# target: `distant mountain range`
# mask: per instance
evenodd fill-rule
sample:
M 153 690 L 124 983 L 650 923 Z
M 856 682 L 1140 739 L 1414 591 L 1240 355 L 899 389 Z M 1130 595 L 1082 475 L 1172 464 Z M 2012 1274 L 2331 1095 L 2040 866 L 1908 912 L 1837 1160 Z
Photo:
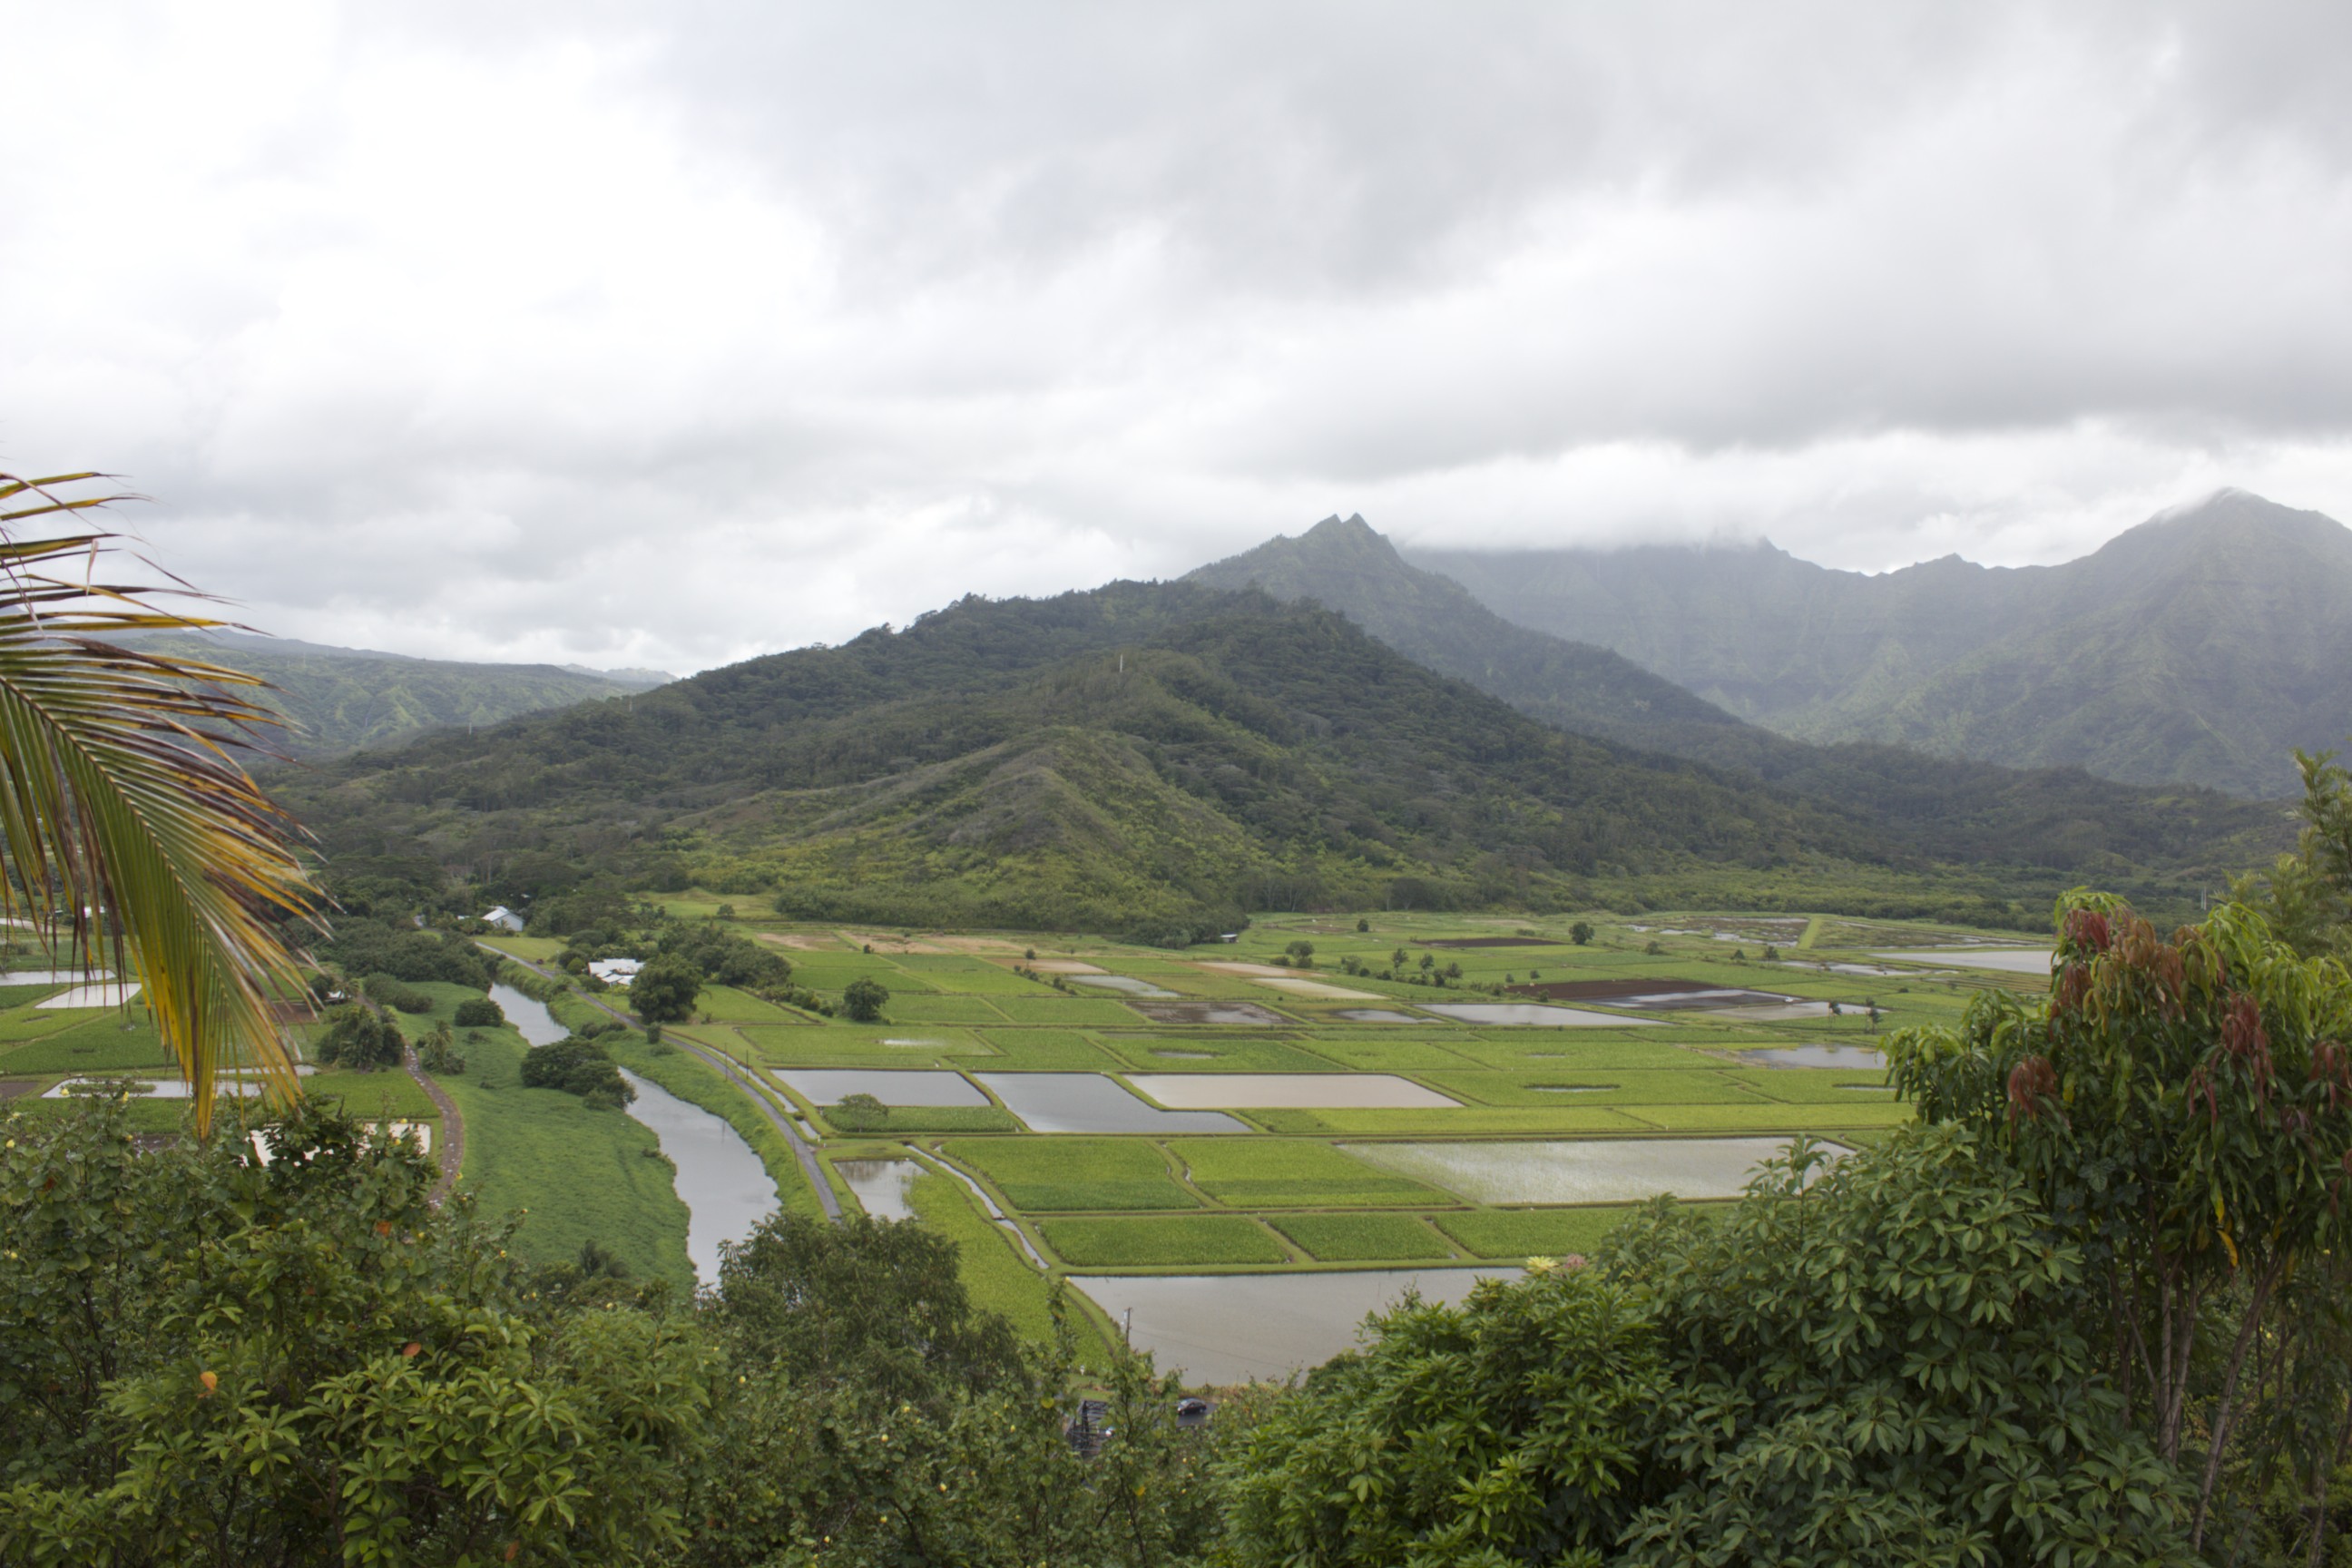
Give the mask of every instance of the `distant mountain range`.
M 2013 766 L 2077 765 L 2105 778 L 2148 784 L 2202 784 L 2252 797 L 2284 797 L 2297 788 L 2291 751 L 2342 745 L 2352 721 L 2352 531 L 2326 517 L 2230 490 L 2135 527 L 2089 556 L 2054 567 L 1988 568 L 1950 557 L 1878 575 L 1822 568 L 1767 544 L 1525 551 L 1407 550 L 1404 560 L 1457 583 L 1515 625 L 1613 651 L 1732 715 L 1801 741 L 1883 742 Z
M 1227 589 L 1259 588 L 1286 602 L 1310 601 L 1342 614 L 1409 658 L 1471 685 L 1550 725 L 1706 763 L 1841 809 L 1934 860 L 2084 868 L 2189 864 L 2225 841 L 2252 844 L 2276 814 L 2202 787 L 2124 788 L 2076 768 L 2015 768 L 1879 743 L 1818 744 L 1790 739 L 1742 720 L 1610 649 L 1571 641 L 1507 621 L 1451 579 L 1414 567 L 1360 517 L 1329 518 L 1297 539 L 1284 537 L 1190 574 L 1186 581 Z
M 649 689 L 674 679 L 656 670 L 592 670 L 574 666 L 478 663 L 430 659 L 226 631 L 154 636 L 137 640 L 142 647 L 176 651 L 261 676 L 275 688 L 264 700 L 288 718 L 288 730 L 268 738 L 272 746 L 296 757 L 313 760 L 366 749 L 396 746 L 436 730 L 491 725 L 513 716 Z

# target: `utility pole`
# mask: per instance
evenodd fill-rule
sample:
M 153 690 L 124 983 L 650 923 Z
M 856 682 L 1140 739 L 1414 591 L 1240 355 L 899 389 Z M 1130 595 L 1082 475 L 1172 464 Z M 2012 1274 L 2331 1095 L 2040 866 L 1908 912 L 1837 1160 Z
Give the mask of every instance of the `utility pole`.
M 1131 1341 L 1132 1306 L 1124 1309 L 1122 1331 L 1123 1342 L 1131 1350 Z

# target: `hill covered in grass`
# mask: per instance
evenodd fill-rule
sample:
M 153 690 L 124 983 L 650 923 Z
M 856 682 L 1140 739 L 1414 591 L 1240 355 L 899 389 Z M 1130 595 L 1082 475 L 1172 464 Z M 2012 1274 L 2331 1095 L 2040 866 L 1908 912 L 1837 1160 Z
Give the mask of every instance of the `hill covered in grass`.
M 2327 517 L 2228 489 L 2196 506 L 2158 516 L 2077 561 L 2050 567 L 1986 568 L 1953 556 L 1877 575 L 1821 568 L 1766 544 L 1501 552 L 1412 550 L 1412 563 L 1452 578 L 1514 624 L 1611 649 L 1734 714 L 1800 740 L 1898 744 L 2013 766 L 2077 765 L 2101 776 L 2139 784 L 2206 785 L 2253 797 L 2284 798 L 2297 789 L 2291 752 L 2342 744 L 2352 720 L 2352 531 Z
M 423 855 L 467 875 L 527 856 L 636 881 L 768 896 L 798 915 L 908 922 L 1173 931 L 1268 907 L 1579 907 L 1648 878 L 1738 899 L 1819 908 L 1838 886 L 1895 887 L 1908 910 L 2010 913 L 2015 877 L 1941 872 L 1921 839 L 1743 773 L 1557 729 L 1411 660 L 1331 610 L 1192 584 L 1122 584 L 1045 600 L 965 600 L 906 627 L 712 670 L 623 703 L 594 703 L 339 762 L 283 784 L 285 797 L 335 855 Z M 2125 877 L 2177 868 L 2214 847 L 2192 825 L 2171 823 L 2151 854 L 2126 855 L 2095 821 L 2076 857 Z M 2063 877 L 2031 883 L 2025 918 Z M 1985 853 L 1975 864 L 2017 864 L 2014 853 Z
M 299 758 L 314 760 L 364 749 L 396 746 L 432 731 L 495 724 L 509 718 L 648 689 L 671 679 L 658 670 L 595 671 L 572 667 L 437 660 L 223 631 L 137 638 L 138 646 L 202 658 L 261 676 L 274 688 L 262 700 L 285 716 L 288 729 L 270 738 L 275 748 Z

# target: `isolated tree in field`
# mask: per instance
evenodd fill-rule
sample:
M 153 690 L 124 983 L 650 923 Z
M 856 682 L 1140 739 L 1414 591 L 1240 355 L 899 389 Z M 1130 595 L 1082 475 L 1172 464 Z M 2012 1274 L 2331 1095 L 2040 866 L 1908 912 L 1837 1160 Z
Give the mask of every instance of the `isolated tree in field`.
M 647 961 L 629 984 L 630 1004 L 640 1017 L 650 1023 L 681 1022 L 690 1018 L 704 981 L 701 969 L 690 959 L 681 954 L 665 953 Z
M 886 987 L 874 979 L 862 977 L 850 983 L 843 992 L 843 1010 L 852 1021 L 869 1023 L 879 1021 L 890 994 Z
M 1314 943 L 1300 938 L 1287 943 L 1285 950 L 1296 967 L 1312 968 L 1315 951 Z
M 278 718 L 245 695 L 264 682 L 218 666 L 126 647 L 108 640 L 131 632 L 200 629 L 226 624 L 153 607 L 157 589 L 94 576 L 117 536 L 88 530 L 28 541 L 17 536 L 34 519 L 63 520 L 124 497 L 66 493 L 103 476 L 85 473 L 29 479 L 0 473 L 0 915 L 62 923 L 74 962 L 92 969 L 109 962 L 132 977 L 188 1084 L 198 1129 L 209 1127 L 219 1067 L 239 1055 L 263 1070 L 281 1096 L 298 1093 L 290 1043 L 271 1008 L 272 997 L 302 995 L 301 962 L 285 930 L 317 920 L 318 892 L 294 855 L 295 828 L 259 791 L 234 754 Z
M 1570 933 L 1572 943 L 1579 946 L 1589 945 L 1595 933 L 1595 928 L 1587 921 L 1578 921 L 1571 925 Z
M 325 1016 L 327 1026 L 314 1048 L 320 1063 L 365 1072 L 399 1064 L 403 1054 L 402 1037 L 396 1026 L 363 1005 L 352 1004 L 330 1008 Z

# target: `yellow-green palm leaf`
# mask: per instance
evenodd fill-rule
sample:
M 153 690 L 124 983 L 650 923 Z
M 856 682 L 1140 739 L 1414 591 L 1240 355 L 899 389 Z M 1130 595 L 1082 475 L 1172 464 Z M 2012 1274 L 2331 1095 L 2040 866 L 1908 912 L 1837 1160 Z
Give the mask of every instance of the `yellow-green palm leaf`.
M 225 623 L 158 610 L 146 602 L 152 590 L 95 579 L 113 536 L 93 531 L 32 541 L 16 540 L 13 529 L 31 518 L 63 517 L 119 498 L 61 499 L 60 489 L 100 477 L 89 473 L 27 480 L 0 473 L 0 503 L 26 503 L 0 514 L 0 854 L 6 865 L 0 897 L 9 914 L 68 925 L 77 960 L 92 967 L 110 951 L 120 971 L 135 981 L 190 1085 L 199 1129 L 209 1127 L 217 1074 L 234 1060 L 262 1069 L 280 1094 L 297 1090 L 289 1043 L 272 1009 L 273 995 L 300 996 L 301 958 L 281 934 L 289 918 L 314 921 L 318 897 L 295 852 L 295 831 L 234 757 L 274 715 L 236 693 L 264 685 L 256 678 L 205 663 L 147 654 L 107 640 L 127 631 L 202 628 Z

